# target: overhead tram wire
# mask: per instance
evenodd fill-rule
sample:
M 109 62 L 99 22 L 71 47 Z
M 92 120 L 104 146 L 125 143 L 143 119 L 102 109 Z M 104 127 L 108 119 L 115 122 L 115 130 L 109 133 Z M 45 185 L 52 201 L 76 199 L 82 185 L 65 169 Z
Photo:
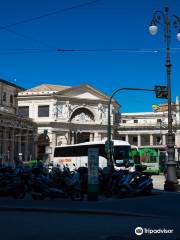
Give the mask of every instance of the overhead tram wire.
M 136 48 L 107 48 L 105 49 L 58 49 L 55 51 L 59 52 L 63 52 L 61 53 L 68 52 L 132 52 L 136 53 L 134 52 L 141 53 L 159 53 L 165 51 L 165 49 L 164 48 L 158 49 L 152 49 Z M 175 48 L 173 49 L 172 47 L 173 52 L 179 52 L 180 50 L 180 48 Z
M 55 11 L 42 15 L 35 17 L 34 17 L 17 22 L 3 26 L 0 25 L 0 30 L 4 30 L 13 34 L 19 36 L 23 38 L 37 43 L 43 45 L 43 46 L 48 48 L 48 50 L 51 49 L 53 50 L 57 49 L 53 47 L 43 41 L 35 39 L 29 36 L 10 29 L 9 28 L 14 26 L 27 23 L 44 18 L 50 16 L 55 15 L 68 11 L 79 8 L 89 5 L 94 4 L 97 2 L 104 1 L 102 0 L 95 0 L 91 1 L 79 4 L 69 7 Z
M 129 48 L 108 48 L 110 49 L 106 48 L 108 49 L 57 49 L 57 52 L 120 52 L 118 51 L 127 52 L 151 52 L 155 53 L 160 51 L 159 50 L 153 49 L 147 49 L 133 48 L 135 49 Z
M 56 51 L 52 50 L 44 50 L 38 49 L 40 50 L 28 50 L 14 51 L 3 51 L 1 52 L 0 50 L 0 55 L 14 55 L 29 54 L 39 54 L 48 53 L 52 53 Z
M 47 47 L 49 49 L 56 49 L 54 48 L 48 44 L 43 41 L 35 39 L 29 36 L 22 33 L 20 33 L 16 31 L 10 29 L 3 26 L 4 27 L 0 26 L 0 30 L 4 30 L 8 32 L 21 37 L 27 40 L 29 40 L 37 43 L 44 46 L 45 47 Z
M 22 49 L 0 49 L 0 53 L 1 55 L 6 54 L 4 55 L 13 54 L 11 55 L 18 54 L 38 54 L 51 52 L 52 53 L 58 52 L 65 53 L 69 52 L 70 53 L 76 53 L 80 52 L 81 53 L 99 53 L 108 52 L 112 53 L 116 52 L 131 53 L 150 53 L 154 54 L 163 52 L 166 49 L 160 48 L 162 49 L 152 49 L 134 48 L 116 48 L 98 49 L 49 49 L 31 48 L 26 48 Z M 175 48 L 173 49 L 172 49 L 174 53 L 180 53 L 180 48 Z
M 0 26 L 0 30 L 1 30 L 12 27 L 18 25 L 27 23 L 38 20 L 44 18 L 51 16 L 60 14 L 71 10 L 84 7 L 90 5 L 94 4 L 98 2 L 102 1 L 104 0 L 92 0 L 94 1 L 90 1 L 75 5 L 70 7 L 65 7 L 67 8 L 60 9 L 56 11 L 51 12 L 35 17 L 34 17 L 27 19 L 19 21 L 14 23 L 8 24 L 4 26 Z

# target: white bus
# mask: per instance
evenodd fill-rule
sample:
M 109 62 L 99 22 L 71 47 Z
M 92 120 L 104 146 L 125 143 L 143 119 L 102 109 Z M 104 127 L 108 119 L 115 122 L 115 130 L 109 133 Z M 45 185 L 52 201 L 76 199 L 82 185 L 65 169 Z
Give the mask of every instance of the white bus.
M 72 145 L 56 146 L 54 150 L 53 165 L 55 166 L 59 165 L 62 169 L 67 163 L 71 171 L 73 168 L 73 163 L 78 169 L 78 167 L 83 166 L 87 166 L 88 164 L 88 149 L 91 148 L 98 148 L 99 152 L 99 168 L 103 168 L 107 166 L 107 156 L 105 150 L 105 141 L 98 141 L 94 142 L 88 142 L 77 144 Z M 119 167 L 121 165 L 126 161 L 129 160 L 130 144 L 127 142 L 119 140 L 114 140 L 114 152 L 113 156 L 115 164 L 115 166 Z

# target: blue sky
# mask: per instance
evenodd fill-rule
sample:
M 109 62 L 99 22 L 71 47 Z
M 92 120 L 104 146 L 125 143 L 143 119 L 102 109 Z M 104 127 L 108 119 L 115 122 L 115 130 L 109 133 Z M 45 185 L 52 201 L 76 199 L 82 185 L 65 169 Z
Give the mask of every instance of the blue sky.
M 13 82 L 23 87 L 28 88 L 45 83 L 75 86 L 84 83 L 90 84 L 107 94 L 111 95 L 112 91 L 121 87 L 139 87 L 152 89 L 156 85 L 166 85 L 165 52 L 142 52 L 116 51 L 94 52 L 57 52 L 56 49 L 113 49 L 117 48 L 128 49 L 160 49 L 164 47 L 163 30 L 160 26 L 157 37 L 149 35 L 148 30 L 149 23 L 152 18 L 152 13 L 154 9 L 163 10 L 166 0 L 102 0 L 93 4 L 29 22 L 7 28 L 17 34 L 0 29 L 0 77 Z M 83 3 L 89 2 L 90 0 L 7 0 L 1 2 L 0 15 L 0 27 L 62 9 L 74 6 Z M 165 101 L 156 99 L 154 93 L 150 92 L 125 91 L 117 94 L 116 98 L 121 105 L 121 112 L 134 112 L 151 111 L 151 106 Z M 175 101 L 175 96 L 180 95 L 180 86 L 179 82 L 180 74 L 180 51 L 171 52 L 172 68 L 172 96 Z M 171 17 L 174 13 L 180 16 L 180 0 L 171 0 L 169 4 Z M 176 32 L 172 26 L 172 31 L 171 48 L 180 48 L 180 43 L 176 39 Z M 37 49 L 38 53 L 34 50 L 29 52 L 21 49 Z M 19 36 L 18 34 L 25 35 L 26 37 Z

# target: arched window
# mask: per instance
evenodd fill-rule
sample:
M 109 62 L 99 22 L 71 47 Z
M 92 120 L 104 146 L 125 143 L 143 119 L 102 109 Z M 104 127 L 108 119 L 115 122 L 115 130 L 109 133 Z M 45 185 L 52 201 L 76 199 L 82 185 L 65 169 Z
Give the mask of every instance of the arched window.
M 83 123 L 94 122 L 94 116 L 92 112 L 86 108 L 79 108 L 77 109 L 73 112 L 71 116 L 70 121 L 71 122 Z

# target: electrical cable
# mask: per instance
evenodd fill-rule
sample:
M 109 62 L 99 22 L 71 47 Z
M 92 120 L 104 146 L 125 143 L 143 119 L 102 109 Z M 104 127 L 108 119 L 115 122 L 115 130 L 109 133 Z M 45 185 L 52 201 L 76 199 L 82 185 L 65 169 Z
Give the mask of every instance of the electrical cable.
M 108 48 L 110 49 L 106 48 L 108 49 L 58 49 L 55 51 L 60 52 L 120 52 L 118 51 L 123 52 L 136 52 L 149 53 L 147 52 L 151 53 L 155 53 L 164 52 L 165 50 L 165 48 L 156 49 L 152 49 L 136 48 Z M 179 52 L 180 50 L 180 48 L 171 48 L 171 52 L 172 51 L 176 52 L 175 51 Z
M 10 30 L 9 28 L 14 26 L 27 23 L 44 18 L 50 16 L 55 15 L 71 10 L 75 9 L 89 5 L 93 4 L 100 1 L 104 1 L 102 0 L 95 0 L 91 1 L 79 4 L 73 6 L 58 10 L 53 12 L 47 13 L 46 14 L 31 18 L 27 19 L 17 22 L 3 26 L 0 26 L 0 30 L 4 30 L 11 33 L 24 38 L 25 39 L 33 41 L 38 43 L 49 48 L 53 48 L 53 47 L 43 41 L 35 39 L 31 37 L 26 35 L 13 30 Z
M 79 4 L 69 7 L 64 8 L 59 10 L 48 13 L 35 17 L 34 17 L 27 19 L 23 20 L 10 24 L 3 26 L 0 27 L 0 30 L 11 27 L 18 25 L 27 23 L 37 20 L 48 17 L 54 15 L 55 15 L 68 11 L 79 8 L 89 5 L 91 5 L 101 1 L 104 1 L 102 0 L 92 0 L 94 1 L 90 1 L 83 3 Z
M 134 48 L 116 48 L 98 49 L 48 49 L 30 48 L 26 48 L 24 49 L 0 49 L 0 54 L 21 54 L 34 53 L 38 53 L 59 52 L 64 53 L 68 52 L 75 53 L 75 52 L 86 53 L 90 52 L 94 53 L 113 52 L 111 53 L 115 52 L 134 53 L 160 53 L 165 52 L 165 50 L 164 48 L 158 49 L 152 49 Z M 171 51 L 173 53 L 178 53 L 180 52 L 180 48 L 172 48 Z
M 50 45 L 44 42 L 45 41 L 38 40 L 26 35 L 13 30 L 9 29 L 5 27 L 0 26 L 0 30 L 4 30 L 13 34 L 21 37 L 28 40 L 38 43 L 46 47 L 51 48 L 52 48 L 52 46 L 48 46 Z

